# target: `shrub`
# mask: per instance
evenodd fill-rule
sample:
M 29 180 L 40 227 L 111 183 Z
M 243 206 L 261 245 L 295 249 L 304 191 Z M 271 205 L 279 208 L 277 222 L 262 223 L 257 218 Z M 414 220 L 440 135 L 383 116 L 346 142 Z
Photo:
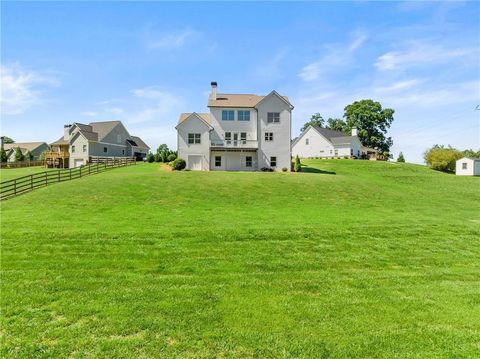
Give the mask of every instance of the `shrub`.
M 18 161 L 22 161 L 26 158 L 25 157 L 22 152 L 20 148 L 18 147 L 17 146 L 15 153 L 15 160 Z
M 33 153 L 30 151 L 29 150 L 26 154 L 26 158 L 31 161 L 34 159 Z
M 0 162 L 7 162 L 7 156 L 6 152 L 2 147 L 0 150 Z
M 294 167 L 294 171 L 296 172 L 300 172 L 301 170 L 301 162 L 299 156 L 297 155 L 295 159 Z
M 464 155 L 456 149 L 451 147 L 446 148 L 443 146 L 435 145 L 424 153 L 424 157 L 425 161 L 431 168 L 435 170 L 447 172 L 451 172 L 455 171 L 456 160 L 460 159 Z
M 169 162 L 170 162 L 174 161 L 177 157 L 178 156 L 174 153 L 172 153 L 168 155 L 167 160 Z
M 397 159 L 397 162 L 404 163 L 405 161 L 405 160 L 404 156 L 402 152 L 400 152 Z
M 268 167 L 263 167 L 262 166 L 261 171 L 266 172 L 273 172 L 274 170 L 272 168 Z
M 288 168 L 287 167 L 283 167 L 282 170 L 283 172 L 287 172 L 288 170 Z
M 147 158 L 147 162 L 152 163 L 155 161 L 155 157 L 152 153 L 148 153 Z
M 185 169 L 186 165 L 186 161 L 180 158 L 176 158 L 172 163 L 172 166 L 173 170 L 177 170 L 181 171 L 181 170 Z

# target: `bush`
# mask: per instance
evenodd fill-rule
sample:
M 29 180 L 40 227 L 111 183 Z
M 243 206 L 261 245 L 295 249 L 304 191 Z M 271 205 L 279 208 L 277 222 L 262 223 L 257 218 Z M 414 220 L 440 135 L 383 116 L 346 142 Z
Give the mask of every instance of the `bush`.
M 7 156 L 6 152 L 2 147 L 0 150 L 0 162 L 7 162 Z
M 397 157 L 397 162 L 402 163 L 406 162 L 405 161 L 405 160 L 404 156 L 402 152 L 400 152 L 398 158 Z
M 426 162 L 432 169 L 440 171 L 449 172 L 455 172 L 456 159 L 457 160 L 463 157 L 463 153 L 452 147 L 445 148 L 444 146 L 435 145 L 424 153 L 424 158 Z
M 283 172 L 287 172 L 288 170 L 288 168 L 287 167 L 283 167 L 282 170 Z
M 150 152 L 147 156 L 147 162 L 152 163 L 155 161 L 155 156 L 151 153 Z
M 172 153 L 168 155 L 167 160 L 169 162 L 170 162 L 174 161 L 177 157 L 178 156 L 174 153 Z
M 262 166 L 261 171 L 266 172 L 273 172 L 274 170 L 272 168 L 268 167 L 263 167 Z
M 300 172 L 301 170 L 301 162 L 299 156 L 297 155 L 295 159 L 294 167 L 294 171 L 296 172 Z
M 173 170 L 177 170 L 181 171 L 181 170 L 185 169 L 186 165 L 186 161 L 180 158 L 176 158 L 172 163 L 172 166 Z
M 162 159 L 162 158 L 161 154 L 156 153 L 154 156 L 154 161 L 157 162 L 163 162 Z
M 30 151 L 29 150 L 26 154 L 26 158 L 30 161 L 32 161 L 34 158 L 33 153 Z
M 24 161 L 25 157 L 22 152 L 20 148 L 18 147 L 17 146 L 15 153 L 15 160 L 18 161 Z

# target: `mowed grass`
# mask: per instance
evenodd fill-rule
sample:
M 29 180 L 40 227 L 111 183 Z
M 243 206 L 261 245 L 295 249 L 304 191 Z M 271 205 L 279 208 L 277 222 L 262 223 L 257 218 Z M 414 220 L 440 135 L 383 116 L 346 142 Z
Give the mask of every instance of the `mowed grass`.
M 0 181 L 5 181 L 24 176 L 38 173 L 41 172 L 50 171 L 53 169 L 49 169 L 44 166 L 32 166 L 34 167 L 12 168 L 4 168 L 0 169 Z
M 443 174 L 417 165 L 347 160 L 309 160 L 306 173 L 163 172 L 156 163 L 117 169 L 74 181 L 56 184 L 1 203 L 2 259 L 1 305 L 2 357 L 74 357 L 129 358 L 133 357 L 316 358 L 472 358 L 480 356 L 480 179 Z

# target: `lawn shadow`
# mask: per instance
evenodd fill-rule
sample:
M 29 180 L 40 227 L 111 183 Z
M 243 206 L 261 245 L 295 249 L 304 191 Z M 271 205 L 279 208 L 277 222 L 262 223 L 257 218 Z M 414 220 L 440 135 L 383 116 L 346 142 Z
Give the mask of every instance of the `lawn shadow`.
M 305 166 L 302 166 L 302 172 L 309 173 L 316 173 L 323 174 L 336 175 L 336 172 L 322 170 L 317 168 Z

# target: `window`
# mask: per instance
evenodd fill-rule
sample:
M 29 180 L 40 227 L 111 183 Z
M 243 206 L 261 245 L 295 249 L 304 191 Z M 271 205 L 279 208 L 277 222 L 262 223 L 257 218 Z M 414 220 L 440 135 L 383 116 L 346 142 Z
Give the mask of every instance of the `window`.
M 335 150 L 335 156 L 338 156 L 338 150 Z
M 273 141 L 273 132 L 265 132 L 265 141 Z
M 267 115 L 267 123 L 279 123 L 280 121 L 280 113 L 278 112 L 268 112 Z
M 125 150 L 123 149 L 122 151 L 122 155 L 125 155 Z
M 104 147 L 103 150 L 104 153 L 107 153 L 108 151 L 107 147 Z
M 237 113 L 238 117 L 238 121 L 250 121 L 250 111 L 238 111 Z
M 247 137 L 247 133 L 245 132 L 241 132 L 240 135 L 240 140 L 242 141 L 246 141 Z
M 225 121 L 234 121 L 234 115 L 235 111 L 231 110 L 222 110 L 222 120 Z
M 353 156 L 353 149 L 350 149 L 350 155 Z
M 83 145 L 83 152 L 85 153 L 87 150 L 87 145 Z
M 231 132 L 225 132 L 225 140 L 231 140 Z
M 74 153 L 75 153 L 75 145 L 72 145 L 71 148 L 71 152 Z
M 309 145 L 309 141 L 308 137 L 305 141 L 305 144 L 308 145 Z
M 252 156 L 246 156 L 246 167 L 252 167 Z
M 215 166 L 217 167 L 221 167 L 221 156 L 215 156 Z
M 197 133 L 189 133 L 188 136 L 188 144 L 200 144 L 201 142 L 201 134 Z
M 277 165 L 277 158 L 276 156 L 272 156 L 271 158 L 270 156 L 270 166 L 272 167 L 276 167 Z
M 467 170 L 467 163 L 462 163 L 462 170 Z

